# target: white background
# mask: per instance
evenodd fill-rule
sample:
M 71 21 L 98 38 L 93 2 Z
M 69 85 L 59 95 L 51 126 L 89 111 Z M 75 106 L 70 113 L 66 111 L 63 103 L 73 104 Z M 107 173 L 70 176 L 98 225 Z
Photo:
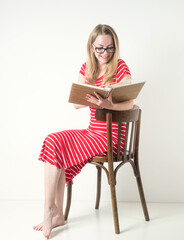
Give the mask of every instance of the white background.
M 43 199 L 43 163 L 37 160 L 44 138 L 50 133 L 66 129 L 81 128 L 87 128 L 89 119 L 89 109 L 74 110 L 71 104 L 67 103 L 71 83 L 76 82 L 81 65 L 86 61 L 86 46 L 89 34 L 98 23 L 111 25 L 119 36 L 121 57 L 128 65 L 135 81 L 147 81 L 136 103 L 143 109 L 142 118 L 140 148 L 140 165 L 147 202 L 184 202 L 184 172 L 183 149 L 184 120 L 182 98 L 184 88 L 183 73 L 184 53 L 183 14 L 184 4 L 182 0 L 127 1 L 121 0 L 107 1 L 109 0 L 97 1 L 76 0 L 64 1 L 34 0 L 30 1 L 22 0 L 0 0 L 0 115 L 0 199 L 9 199 L 38 200 Z M 94 200 L 96 189 L 96 168 L 88 164 L 74 180 L 73 200 Z M 131 167 L 127 165 L 120 169 L 118 175 L 117 196 L 120 201 L 139 201 L 138 191 Z M 105 174 L 103 178 L 102 199 L 107 200 L 110 196 Z

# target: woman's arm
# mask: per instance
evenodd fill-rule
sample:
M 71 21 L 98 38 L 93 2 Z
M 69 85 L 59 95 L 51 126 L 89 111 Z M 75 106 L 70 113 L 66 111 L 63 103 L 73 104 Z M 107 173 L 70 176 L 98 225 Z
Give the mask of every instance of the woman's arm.
M 80 73 L 79 72 L 78 83 L 85 83 L 85 77 Z M 77 109 L 86 107 L 88 106 L 78 104 L 74 104 L 75 109 Z
M 129 74 L 125 74 L 124 76 L 119 83 L 116 83 L 114 84 L 115 86 L 127 84 L 131 84 L 132 80 L 130 75 Z
M 119 103 L 114 103 L 112 104 L 112 108 L 110 109 L 120 111 L 132 109 L 134 104 L 134 101 L 132 100 L 128 100 L 130 101 L 127 101 Z

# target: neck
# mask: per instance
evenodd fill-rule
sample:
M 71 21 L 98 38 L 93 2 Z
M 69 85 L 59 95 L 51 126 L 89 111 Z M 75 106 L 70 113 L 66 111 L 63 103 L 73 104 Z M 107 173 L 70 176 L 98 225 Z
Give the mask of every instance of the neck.
M 99 64 L 98 67 L 99 71 L 105 71 L 106 67 L 106 64 Z

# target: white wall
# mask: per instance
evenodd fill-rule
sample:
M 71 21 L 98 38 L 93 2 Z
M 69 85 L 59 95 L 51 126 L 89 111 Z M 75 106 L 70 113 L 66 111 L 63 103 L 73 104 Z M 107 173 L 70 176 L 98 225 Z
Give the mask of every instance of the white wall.
M 182 150 L 183 146 L 183 124 L 184 120 L 182 102 L 182 94 L 184 89 L 183 72 L 184 41 L 183 26 L 183 12 L 184 2 L 178 0 L 152 1 L 96 0 L 91 1 L 79 0 L 62 1 L 35 0 L 29 1 L 21 0 L 11 1 L 0 0 L 0 75 L 1 131 L 0 144 L 1 148 L 0 159 L 1 163 L 0 174 L 0 199 L 43 199 L 43 163 L 37 160 L 43 141 L 47 134 L 66 129 L 88 127 L 89 113 L 88 109 L 75 110 L 67 101 L 71 83 L 77 80 L 81 65 L 86 59 L 86 45 L 89 34 L 98 23 L 110 24 L 117 32 L 120 42 L 121 58 L 125 60 L 131 71 L 133 78 L 137 81 L 148 81 L 136 102 L 143 109 L 140 146 L 140 161 L 144 188 L 147 200 L 154 202 L 184 202 L 184 179 L 183 175 L 184 165 Z M 88 164 L 74 180 L 74 191 L 73 198 L 79 200 L 93 200 L 96 189 L 96 168 Z M 117 191 L 119 200 L 126 201 L 139 201 L 136 183 L 129 165 L 119 170 Z M 105 174 L 103 184 L 102 199 L 107 200 L 110 196 Z

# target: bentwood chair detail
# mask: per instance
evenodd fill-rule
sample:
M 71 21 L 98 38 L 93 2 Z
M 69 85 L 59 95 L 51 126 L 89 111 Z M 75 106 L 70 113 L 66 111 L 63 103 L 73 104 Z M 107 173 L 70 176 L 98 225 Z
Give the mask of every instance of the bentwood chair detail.
M 109 186 L 110 185 L 112 205 L 115 229 L 115 233 L 120 234 L 119 225 L 118 212 L 117 208 L 116 191 L 115 189 L 117 172 L 124 164 L 128 163 L 132 166 L 134 174 L 136 178 L 140 197 L 144 215 L 146 221 L 149 221 L 149 216 L 148 212 L 142 184 L 139 166 L 139 160 L 138 156 L 139 152 L 139 142 L 140 130 L 141 114 L 141 110 L 138 106 L 134 105 L 133 109 L 124 111 L 115 111 L 103 109 L 96 109 L 95 116 L 96 120 L 101 121 L 107 121 L 107 156 L 97 156 L 93 158 L 90 164 L 96 165 L 97 169 L 97 192 L 95 209 L 99 209 L 100 198 L 101 194 L 101 168 L 106 172 Z M 118 122 L 118 133 L 117 152 L 117 156 L 113 156 L 112 133 L 112 122 Z M 72 189 L 72 182 L 68 182 L 67 196 L 67 200 L 65 212 L 65 220 L 67 220 L 70 208 L 71 203 Z M 123 154 L 120 150 L 121 140 L 122 122 L 126 123 L 126 131 L 125 136 L 124 149 Z M 119 163 L 115 168 L 113 164 L 115 162 Z M 106 162 L 108 166 L 108 170 L 104 165 Z

